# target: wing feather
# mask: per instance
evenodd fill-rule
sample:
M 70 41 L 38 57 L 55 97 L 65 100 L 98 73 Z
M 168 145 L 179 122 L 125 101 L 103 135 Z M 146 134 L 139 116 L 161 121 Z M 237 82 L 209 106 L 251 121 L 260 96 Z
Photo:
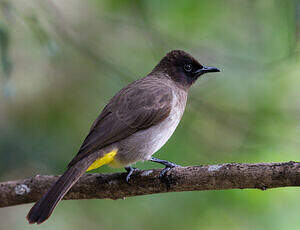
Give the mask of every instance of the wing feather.
M 73 160 L 69 163 L 68 168 L 86 156 L 98 150 L 123 139 L 131 135 L 139 130 L 146 129 L 151 126 L 157 124 L 166 118 L 170 113 L 173 95 L 170 87 L 162 85 L 157 85 L 144 78 L 133 83 L 128 86 L 115 95 L 103 110 L 91 127 L 90 132 L 85 139 L 78 153 Z

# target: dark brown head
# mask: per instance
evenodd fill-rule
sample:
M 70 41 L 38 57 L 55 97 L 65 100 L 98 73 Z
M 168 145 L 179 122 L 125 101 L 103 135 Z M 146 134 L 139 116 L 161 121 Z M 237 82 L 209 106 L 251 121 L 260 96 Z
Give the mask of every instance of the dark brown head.
M 220 72 L 220 70 L 214 67 L 209 67 L 201 65 L 198 61 L 189 54 L 184 51 L 180 50 L 174 50 L 166 54 L 166 55 L 159 63 L 154 69 L 153 72 L 159 71 L 163 72 L 169 76 L 173 80 L 183 86 L 188 88 L 202 75 L 206 73 L 213 72 Z

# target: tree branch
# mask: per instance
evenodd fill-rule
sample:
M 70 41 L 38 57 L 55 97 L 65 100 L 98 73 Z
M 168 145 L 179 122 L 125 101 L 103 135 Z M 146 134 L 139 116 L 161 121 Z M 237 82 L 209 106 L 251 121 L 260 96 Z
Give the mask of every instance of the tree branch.
M 125 182 L 126 173 L 102 174 L 85 174 L 80 179 L 65 196 L 64 199 L 101 199 L 105 198 L 118 199 L 127 197 L 159 193 L 202 190 L 218 190 L 233 189 L 256 188 L 264 190 L 272 188 L 291 186 L 300 186 L 300 162 L 286 162 L 283 163 L 236 164 L 238 163 L 214 165 L 182 167 L 174 168 L 165 175 L 163 182 L 158 178 L 161 169 L 138 171 L 134 172 L 130 180 L 130 185 Z M 56 181 L 58 176 L 37 175 L 37 176 L 27 179 L 5 182 L 0 183 L 0 207 L 4 207 L 37 201 L 50 187 Z

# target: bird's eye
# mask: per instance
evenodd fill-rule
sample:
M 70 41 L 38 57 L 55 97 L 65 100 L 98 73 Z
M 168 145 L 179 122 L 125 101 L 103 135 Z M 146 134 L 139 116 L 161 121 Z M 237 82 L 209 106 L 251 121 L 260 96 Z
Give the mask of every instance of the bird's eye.
M 186 64 L 184 65 L 184 69 L 186 72 L 190 72 L 192 69 L 192 65 L 190 64 Z

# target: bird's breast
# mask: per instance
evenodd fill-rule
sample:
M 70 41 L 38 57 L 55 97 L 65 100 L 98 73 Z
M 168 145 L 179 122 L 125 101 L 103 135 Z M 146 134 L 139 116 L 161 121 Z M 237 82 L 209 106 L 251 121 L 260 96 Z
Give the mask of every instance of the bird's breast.
M 168 116 L 164 120 L 157 124 L 146 129 L 138 131 L 130 136 L 119 142 L 117 146 L 116 146 L 119 150 L 117 156 L 117 161 L 124 165 L 129 165 L 134 163 L 138 161 L 149 160 L 151 156 L 161 148 L 168 140 L 172 135 L 179 123 L 183 114 L 185 108 L 186 102 L 186 94 L 181 94 L 178 91 L 173 93 L 172 105 L 171 110 Z
M 169 115 L 168 116 L 165 120 L 154 126 L 148 129 L 149 138 L 147 142 L 148 147 L 149 151 L 148 154 L 152 155 L 154 153 L 158 151 L 168 140 L 172 135 L 177 127 L 182 117 L 185 108 L 185 104 L 186 100 L 184 97 L 182 98 L 177 95 L 177 93 L 173 93 L 172 108 Z
M 145 143 L 147 148 L 148 148 L 147 154 L 151 155 L 158 151 L 168 140 L 171 137 L 179 123 L 180 122 L 181 116 L 180 112 L 175 109 L 174 110 L 170 112 L 169 116 L 163 121 L 157 125 L 154 126 L 148 129 L 148 139 Z

